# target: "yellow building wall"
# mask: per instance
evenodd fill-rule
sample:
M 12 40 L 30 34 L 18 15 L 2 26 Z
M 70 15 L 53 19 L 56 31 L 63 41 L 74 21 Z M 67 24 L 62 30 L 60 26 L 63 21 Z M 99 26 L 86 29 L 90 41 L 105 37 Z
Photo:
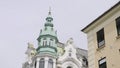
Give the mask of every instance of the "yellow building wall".
M 120 68 L 120 38 L 117 39 L 116 37 L 117 37 L 116 23 L 115 19 L 120 16 L 120 6 L 116 9 L 118 10 L 114 10 L 107 14 L 105 18 L 104 16 L 99 22 L 98 20 L 96 25 L 87 32 L 88 46 L 88 56 L 89 68 L 99 68 L 99 66 L 98 61 L 102 58 L 106 57 L 107 67 L 108 68 Z M 105 44 L 105 46 L 101 48 L 98 48 L 97 41 L 97 39 L 96 32 L 100 30 L 100 29 L 104 28 Z

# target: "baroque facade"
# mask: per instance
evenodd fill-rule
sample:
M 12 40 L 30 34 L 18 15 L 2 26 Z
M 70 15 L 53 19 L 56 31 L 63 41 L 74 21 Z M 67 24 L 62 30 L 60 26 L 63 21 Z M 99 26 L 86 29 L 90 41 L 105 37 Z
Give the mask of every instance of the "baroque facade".
M 36 48 L 34 48 L 33 44 L 29 43 L 28 44 L 28 48 L 25 54 L 27 55 L 27 62 L 26 60 L 24 64 L 23 62 L 22 68 L 88 68 L 87 55 L 87 50 L 82 49 L 80 48 L 76 48 L 73 42 L 73 39 L 71 38 L 65 43 L 63 43 L 59 42 L 58 38 L 57 37 L 57 31 L 55 31 L 53 27 L 54 27 L 53 22 L 52 24 L 53 18 L 51 16 L 51 11 L 49 11 L 48 16 L 46 19 L 46 24 L 45 22 L 44 27 L 45 28 L 41 29 L 40 34 L 37 40 L 38 40 L 38 47 Z
M 88 63 L 89 68 L 120 68 L 120 62 L 119 64 L 120 60 L 120 1 L 112 7 L 99 17 L 96 19 L 91 23 L 83 29 L 82 30 L 83 32 L 87 34 L 88 44 L 88 59 L 89 65 Z

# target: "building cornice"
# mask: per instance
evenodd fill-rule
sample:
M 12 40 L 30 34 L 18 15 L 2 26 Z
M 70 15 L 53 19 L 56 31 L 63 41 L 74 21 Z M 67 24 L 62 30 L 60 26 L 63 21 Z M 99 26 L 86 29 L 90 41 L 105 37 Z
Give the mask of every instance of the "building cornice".
M 90 27 L 91 27 L 91 28 L 95 26 L 96 25 L 92 26 L 92 25 L 97 23 L 96 22 L 103 18 L 103 17 L 107 16 L 107 14 L 113 11 L 114 10 L 116 10 L 114 9 L 120 5 L 120 1 L 116 3 L 116 4 L 106 11 L 101 15 L 97 18 L 84 28 L 81 30 L 82 32 L 87 33 L 88 32 Z
M 57 39 L 56 40 L 56 44 L 58 42 L 58 38 L 55 36 L 48 34 L 44 35 L 40 35 L 37 40 L 40 42 L 40 39 L 43 37 L 49 37 Z
M 49 48 L 54 49 L 57 53 L 57 51 L 56 47 L 50 46 L 39 46 L 36 50 L 38 51 L 42 48 Z

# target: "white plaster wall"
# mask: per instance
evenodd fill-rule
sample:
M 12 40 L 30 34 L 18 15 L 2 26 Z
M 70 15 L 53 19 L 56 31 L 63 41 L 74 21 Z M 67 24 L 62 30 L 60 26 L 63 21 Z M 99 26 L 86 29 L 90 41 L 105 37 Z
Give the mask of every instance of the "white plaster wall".
M 63 68 L 68 68 L 66 67 L 70 65 L 74 68 L 81 68 L 82 66 L 82 57 L 79 61 L 77 58 L 76 53 L 76 49 L 73 43 L 72 44 L 68 43 L 67 43 L 65 48 L 65 52 L 63 56 L 61 56 L 58 58 L 58 62 L 62 62 L 61 66 L 60 64 L 56 65 L 59 66 Z M 70 51 L 71 49 L 71 56 L 69 56 Z M 72 59 L 72 60 L 71 61 L 71 59 Z M 69 61 L 66 61 L 67 60 Z
M 62 64 L 62 68 L 68 68 L 66 67 L 71 66 L 73 68 L 81 68 L 79 67 L 74 63 L 70 61 L 69 61 L 67 62 L 66 62 Z

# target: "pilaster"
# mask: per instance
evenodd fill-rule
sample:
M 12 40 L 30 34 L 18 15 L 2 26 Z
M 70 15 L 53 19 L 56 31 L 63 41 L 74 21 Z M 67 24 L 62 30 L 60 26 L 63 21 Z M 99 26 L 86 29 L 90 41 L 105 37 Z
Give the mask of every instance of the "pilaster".
M 53 59 L 53 68 L 56 68 L 56 59 Z
M 45 65 L 44 63 L 45 66 L 43 67 L 48 68 L 48 62 L 49 58 L 47 57 L 45 57 Z
M 39 68 L 39 64 L 40 58 L 37 58 L 36 68 Z

